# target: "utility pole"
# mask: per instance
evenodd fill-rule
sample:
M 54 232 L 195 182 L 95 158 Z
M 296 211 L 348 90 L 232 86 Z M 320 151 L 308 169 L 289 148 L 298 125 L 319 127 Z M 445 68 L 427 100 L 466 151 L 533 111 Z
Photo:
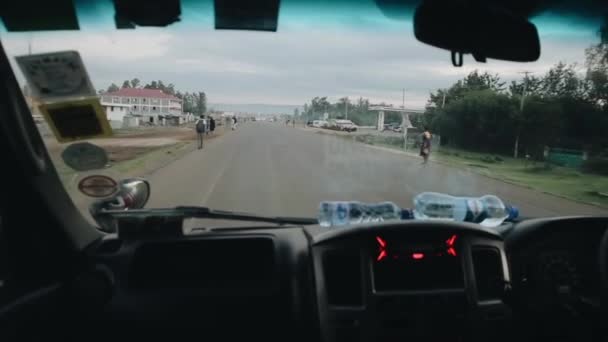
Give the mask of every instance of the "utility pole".
M 444 91 L 443 93 L 442 104 L 441 108 L 443 109 L 445 105 L 446 96 L 446 92 Z
M 348 97 L 345 97 L 344 110 L 345 116 L 345 120 L 348 120 Z
M 524 74 L 523 88 L 520 103 L 520 114 L 523 120 L 523 114 L 525 99 L 526 94 L 527 90 L 527 85 L 528 75 L 532 73 L 529 71 L 522 71 L 524 72 L 519 72 Z M 516 160 L 518 157 L 519 140 L 520 136 L 520 128 L 518 125 L 515 140 L 514 153 L 513 155 Z
M 405 88 L 403 88 L 402 91 L 402 108 L 405 108 Z

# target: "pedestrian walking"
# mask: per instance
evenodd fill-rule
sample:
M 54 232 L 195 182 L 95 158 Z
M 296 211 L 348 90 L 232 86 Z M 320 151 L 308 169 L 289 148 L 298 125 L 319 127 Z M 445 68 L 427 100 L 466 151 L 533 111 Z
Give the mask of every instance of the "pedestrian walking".
M 215 121 L 216 120 L 212 117 L 210 117 L 209 120 L 209 130 L 212 132 L 214 132 L 216 124 Z
M 422 140 L 422 142 L 420 148 L 420 154 L 423 158 L 423 164 L 427 164 L 430 155 L 431 149 L 431 145 L 432 135 L 429 130 L 425 125 L 424 130 L 424 131 L 421 136 Z
M 206 129 L 206 124 L 205 119 L 203 115 L 201 115 L 195 124 L 195 128 L 197 133 L 198 143 L 198 149 L 202 149 L 203 147 L 203 140 Z
M 237 127 L 237 119 L 235 115 L 232 120 L 233 120 L 232 129 L 233 130 L 235 130 Z

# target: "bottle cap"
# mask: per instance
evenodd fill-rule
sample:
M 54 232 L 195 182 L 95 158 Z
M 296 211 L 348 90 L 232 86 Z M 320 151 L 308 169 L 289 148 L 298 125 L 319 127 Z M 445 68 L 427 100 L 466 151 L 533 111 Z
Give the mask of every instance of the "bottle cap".
M 508 206 L 509 215 L 507 219 L 508 220 L 512 220 L 518 217 L 519 215 L 519 209 L 515 206 Z
M 401 220 L 407 220 L 412 219 L 414 218 L 412 210 L 408 209 L 402 209 L 401 212 Z

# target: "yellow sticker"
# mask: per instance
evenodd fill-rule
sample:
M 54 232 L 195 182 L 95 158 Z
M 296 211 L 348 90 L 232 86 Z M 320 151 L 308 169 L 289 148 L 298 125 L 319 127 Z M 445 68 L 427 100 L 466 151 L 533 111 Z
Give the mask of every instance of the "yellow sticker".
M 68 142 L 86 139 L 111 136 L 112 130 L 107 120 L 106 113 L 101 106 L 98 97 L 84 99 L 41 104 L 39 108 L 45 119 L 59 142 Z

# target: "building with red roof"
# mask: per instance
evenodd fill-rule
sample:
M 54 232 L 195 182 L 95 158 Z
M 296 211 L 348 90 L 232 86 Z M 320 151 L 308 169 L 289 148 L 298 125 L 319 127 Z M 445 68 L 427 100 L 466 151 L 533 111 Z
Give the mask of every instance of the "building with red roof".
M 115 117 L 122 115 L 129 115 L 141 117 L 143 122 L 148 122 L 152 124 L 158 124 L 162 118 L 180 116 L 183 114 L 182 107 L 182 100 L 170 94 L 165 93 L 159 89 L 127 88 L 123 88 L 118 91 L 107 93 L 101 95 L 101 104 L 105 107 L 109 119 Z M 118 114 L 113 112 L 118 110 Z

